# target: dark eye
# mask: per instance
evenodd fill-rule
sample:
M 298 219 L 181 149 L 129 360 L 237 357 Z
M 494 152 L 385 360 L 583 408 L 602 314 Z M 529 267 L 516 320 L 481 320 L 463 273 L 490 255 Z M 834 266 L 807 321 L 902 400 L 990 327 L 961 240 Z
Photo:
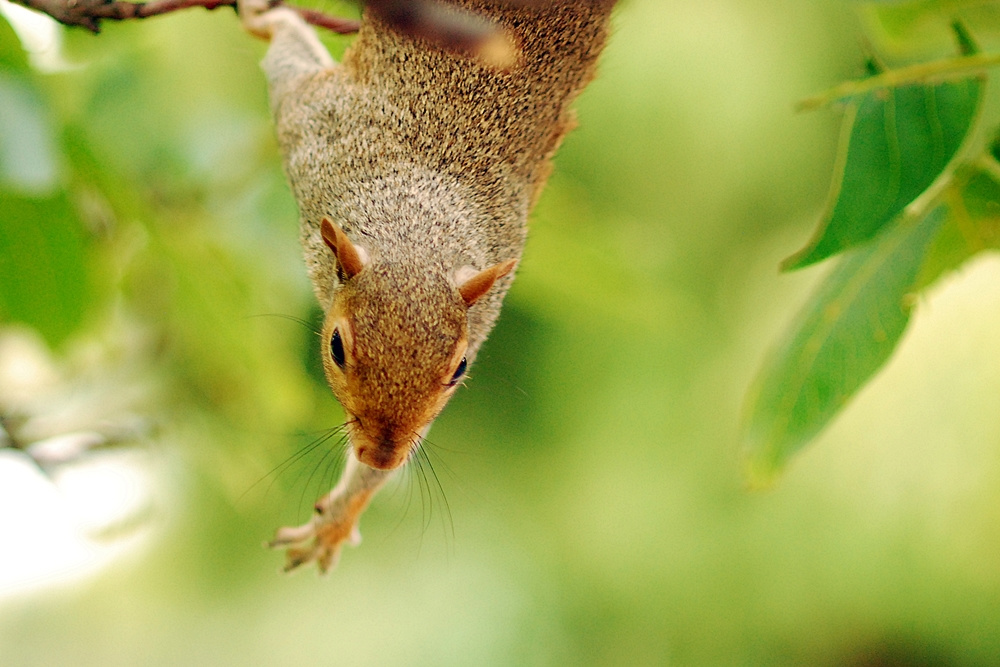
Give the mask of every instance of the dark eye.
M 345 368 L 346 361 L 342 338 L 340 334 L 339 329 L 335 329 L 331 339 L 330 349 L 332 357 L 336 365 L 342 370 Z
M 466 372 L 467 366 L 467 360 L 464 356 L 455 371 L 448 385 L 449 387 L 457 384 Z

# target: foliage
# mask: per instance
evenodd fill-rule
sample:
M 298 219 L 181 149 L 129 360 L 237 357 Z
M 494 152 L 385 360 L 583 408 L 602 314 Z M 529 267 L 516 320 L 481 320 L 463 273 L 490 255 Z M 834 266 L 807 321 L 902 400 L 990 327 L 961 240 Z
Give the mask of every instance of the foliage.
M 0 175 L 0 218 L 8 223 L 0 227 L 0 274 L 9 277 L 0 295 L 0 317 L 32 325 L 52 343 L 60 343 L 82 323 L 89 294 L 89 277 L 85 264 L 82 223 L 66 192 L 57 186 L 59 154 L 57 141 L 47 120 L 48 110 L 28 68 L 27 59 L 9 25 L 0 22 Z M 12 224 L 35 219 L 39 224 Z
M 229 10 L 190 10 L 135 23 L 107 24 L 100 36 L 63 31 L 65 63 L 30 67 L 9 31 L 0 32 L 0 349 L 11 330 L 37 338 L 64 375 L 89 374 L 45 396 L 48 413 L 76 409 L 100 426 L 124 404 L 155 426 L 134 453 L 152 468 L 151 503 L 132 523 L 82 534 L 89 549 L 114 556 L 27 579 L 13 564 L 62 555 L 55 537 L 77 526 L 73 492 L 91 465 L 113 452 L 96 452 L 46 481 L 56 514 L 22 531 L 40 515 L 37 499 L 13 492 L 9 463 L 18 453 L 0 447 L 0 664 L 701 665 L 994 664 L 1000 654 L 1000 261 L 953 272 L 974 250 L 997 245 L 996 184 L 990 158 L 973 159 L 997 111 L 991 88 L 976 108 L 977 129 L 926 202 L 936 215 L 889 221 L 887 231 L 838 258 L 778 276 L 774 266 L 806 239 L 827 193 L 840 118 L 833 113 L 794 114 L 792 102 L 852 75 L 858 67 L 858 15 L 875 50 L 893 65 L 877 76 L 952 59 L 956 11 L 982 46 L 980 59 L 998 51 L 996 2 L 947 0 L 878 4 L 831 0 L 624 1 L 599 74 L 578 103 L 579 125 L 561 147 L 552 178 L 533 216 L 525 258 L 494 332 L 462 389 L 431 431 L 423 467 L 410 467 L 374 501 L 362 524 L 364 547 L 346 553 L 335 575 L 282 577 L 280 555 L 261 548 L 277 526 L 300 523 L 337 475 L 337 443 L 323 440 L 342 417 L 316 365 L 314 332 L 286 318 L 315 322 L 314 299 L 304 276 L 295 209 L 281 170 L 258 61 L 265 47 L 245 35 Z M 910 317 L 892 363 L 771 493 L 747 493 L 738 456 L 740 404 L 766 345 L 808 290 L 837 273 L 842 277 L 820 295 L 855 313 L 831 323 L 820 354 L 863 350 L 870 366 L 891 348 L 891 336 Z M 914 262 L 897 255 L 932 236 L 913 279 Z M 123 331 L 140 348 L 122 354 Z M 343 4 L 323 2 L 323 12 L 343 14 Z M 864 383 L 860 355 L 851 382 Z M 818 316 L 812 300 L 798 322 Z M 324 37 L 336 54 L 347 40 Z M 852 341 L 886 335 L 880 346 Z
M 984 113 L 985 67 L 1000 65 L 1000 54 L 982 54 L 955 7 L 947 11 L 940 3 L 926 2 L 872 10 L 875 26 L 886 32 L 930 18 L 952 17 L 951 26 L 960 55 L 888 69 L 873 55 L 869 61 L 869 76 L 802 103 L 807 108 L 835 102 L 844 108 L 843 133 L 827 212 L 813 241 L 783 264 L 786 269 L 797 269 L 836 255 L 844 255 L 799 316 L 762 370 L 749 396 L 744 439 L 750 480 L 755 484 L 767 484 L 795 452 L 811 441 L 883 366 L 902 337 L 919 293 L 984 250 L 998 248 L 1000 164 L 982 136 L 996 129 L 1000 116 Z

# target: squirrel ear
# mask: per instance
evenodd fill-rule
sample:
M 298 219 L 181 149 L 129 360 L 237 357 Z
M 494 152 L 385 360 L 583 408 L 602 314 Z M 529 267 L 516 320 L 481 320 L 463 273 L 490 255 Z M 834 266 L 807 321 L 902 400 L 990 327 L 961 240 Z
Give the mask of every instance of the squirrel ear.
M 363 249 L 353 244 L 339 225 L 334 224 L 329 218 L 324 218 L 321 223 L 321 232 L 323 240 L 333 253 L 337 261 L 344 279 L 350 279 L 359 273 L 364 267 L 368 260 L 367 255 Z
M 460 271 L 458 275 L 460 282 L 458 289 L 463 301 L 470 307 L 490 290 L 496 281 L 508 274 L 517 265 L 517 259 L 511 259 L 489 267 L 468 277 L 464 275 L 464 271 Z

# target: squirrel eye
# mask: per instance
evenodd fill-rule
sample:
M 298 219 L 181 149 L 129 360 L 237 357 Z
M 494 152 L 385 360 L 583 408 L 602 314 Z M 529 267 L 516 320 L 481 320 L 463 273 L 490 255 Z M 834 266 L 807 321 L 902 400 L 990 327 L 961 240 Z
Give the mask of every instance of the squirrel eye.
M 340 334 L 339 329 L 335 329 L 331 339 L 330 349 L 332 357 L 336 365 L 342 370 L 345 368 L 346 361 L 342 338 Z
M 457 368 L 454 373 L 448 385 L 450 387 L 456 385 L 465 373 L 467 368 L 467 359 L 463 357 Z

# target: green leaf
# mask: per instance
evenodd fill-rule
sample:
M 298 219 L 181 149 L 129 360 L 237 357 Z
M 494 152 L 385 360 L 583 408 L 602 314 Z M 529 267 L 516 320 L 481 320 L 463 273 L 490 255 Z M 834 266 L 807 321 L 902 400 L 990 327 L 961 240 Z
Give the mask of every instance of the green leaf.
M 55 187 L 58 175 L 58 163 L 57 148 L 47 107 L 36 77 L 31 70 L 19 37 L 7 21 L 0 17 L 0 188 L 9 187 L 38 196 L 49 194 Z
M 854 251 L 831 273 L 759 375 L 749 395 L 744 437 L 750 481 L 763 485 L 779 472 L 792 455 L 814 438 L 861 387 L 886 362 L 906 327 L 910 310 L 910 295 L 927 249 L 948 214 L 943 204 L 918 220 L 908 220 L 886 232 L 874 243 Z
M 11 192 L 0 191 L 0 321 L 24 323 L 37 329 L 51 346 L 59 344 L 79 327 L 84 317 L 89 294 L 84 245 L 75 211 L 65 195 L 42 199 L 23 197 Z
M 951 26 L 959 48 L 961 55 L 974 55 L 981 52 L 980 47 L 963 21 L 957 18 L 952 21 Z
M 961 222 L 971 247 L 975 250 L 989 248 L 1000 249 L 1000 181 L 1000 164 L 994 164 L 990 172 L 978 170 L 965 182 L 961 192 L 963 208 Z
M 968 260 L 983 250 L 1000 248 L 1000 184 L 993 175 L 979 168 L 962 169 L 946 193 L 949 204 L 947 219 L 928 249 L 922 269 L 915 286 L 916 291 L 924 290 L 943 275 L 958 268 Z
M 28 63 L 27 58 L 18 36 L 8 22 L 0 15 L 0 71 L 10 73 L 25 73 L 28 69 Z
M 946 20 L 962 11 L 963 7 L 982 4 L 982 0 L 880 0 L 876 2 L 869 1 L 859 8 L 863 16 L 869 17 L 868 30 L 877 42 L 888 42 L 888 52 L 895 52 L 920 50 L 925 53 L 932 52 L 935 47 L 943 47 L 949 38 Z
M 825 221 L 812 241 L 801 251 L 784 262 L 783 269 L 800 268 L 871 240 L 936 180 L 956 155 L 978 114 L 984 86 L 983 78 L 976 77 L 928 85 L 916 85 L 874 90 L 853 98 L 848 104 L 834 188 Z

